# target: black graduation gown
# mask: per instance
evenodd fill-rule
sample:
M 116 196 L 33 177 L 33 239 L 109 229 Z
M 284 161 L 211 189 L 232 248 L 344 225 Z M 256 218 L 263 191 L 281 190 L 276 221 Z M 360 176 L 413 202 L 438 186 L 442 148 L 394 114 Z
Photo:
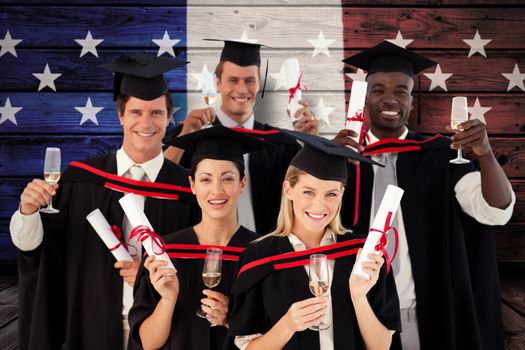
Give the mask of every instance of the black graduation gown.
M 449 148 L 450 141 L 442 142 L 443 146 L 426 148 L 416 151 L 398 153 L 397 164 L 398 186 L 405 191 L 401 203 L 411 262 L 417 301 L 417 310 L 421 349 L 503 349 L 503 336 L 501 318 L 500 289 L 493 238 L 489 227 L 481 224 L 462 211 L 455 197 L 454 187 L 460 178 L 475 169 L 472 164 L 456 165 L 448 163 L 457 153 Z M 361 233 L 368 232 L 373 184 L 373 171 L 370 165 L 361 163 L 361 182 L 359 216 L 355 231 Z M 342 216 L 344 226 L 353 226 L 354 200 L 352 195 L 343 198 Z M 352 165 L 349 169 L 349 185 L 355 184 L 355 169 Z M 423 140 L 423 136 L 409 132 L 407 140 Z
M 161 349 L 207 350 L 212 349 L 221 349 L 227 332 L 226 327 L 220 326 L 211 327 L 207 320 L 199 317 L 195 314 L 201 305 L 200 300 L 205 297 L 201 290 L 208 288 L 202 282 L 203 259 L 171 259 L 176 269 L 180 285 L 180 290 L 172 321 L 170 337 Z M 141 266 L 134 289 L 134 304 L 129 313 L 130 331 L 130 341 L 129 349 L 142 349 L 139 333 L 140 326 L 145 319 L 151 315 L 160 299 L 159 295 L 150 282 L 148 270 Z M 238 271 L 238 261 L 223 260 L 221 282 L 213 289 L 228 296 Z M 199 245 L 194 229 L 190 227 L 166 236 L 165 240 L 167 244 L 186 244 Z M 241 226 L 227 245 L 233 247 L 246 247 L 252 241 L 260 236 L 255 233 Z
M 252 276 L 243 276 L 243 271 L 236 281 L 230 297 L 230 326 L 228 343 L 225 347 L 237 349 L 233 344 L 234 336 L 268 332 L 287 311 L 293 303 L 313 297 L 309 289 L 309 280 L 304 265 L 280 270 L 268 271 L 254 280 Z M 333 319 L 334 349 L 364 349 L 349 291 L 348 280 L 355 261 L 355 255 L 350 255 L 335 260 L 331 290 Z M 369 292 L 367 297 L 378 319 L 390 330 L 400 330 L 399 306 L 393 274 L 387 274 L 384 265 L 378 281 Z M 241 254 L 241 267 L 253 261 L 270 256 L 294 251 L 287 237 L 270 236 L 251 245 Z M 319 332 L 308 330 L 296 332 L 283 349 L 298 350 L 320 349 Z M 337 235 L 338 242 L 343 242 L 351 239 L 360 238 L 353 234 Z
M 285 175 L 291 160 L 301 148 L 295 140 L 287 137 L 283 137 L 276 140 L 270 138 L 267 140 L 277 146 L 270 149 L 266 149 L 250 153 L 249 171 L 253 209 L 256 228 L 256 232 L 263 234 L 270 232 L 274 229 L 280 206 L 281 190 Z M 254 126 L 254 130 L 264 131 L 275 130 L 272 126 L 255 121 Z M 180 164 L 186 167 L 190 167 L 191 154 L 185 151 Z M 171 132 L 170 137 L 176 137 L 182 129 L 182 124 Z M 220 124 L 217 118 L 215 124 Z M 256 137 L 259 135 L 250 135 Z
M 77 349 L 122 349 L 122 302 L 123 280 L 113 265 L 116 261 L 86 219 L 86 215 L 98 207 L 110 224 L 121 226 L 124 213 L 118 202 L 123 193 L 110 190 L 94 182 L 68 182 L 71 172 L 75 171 L 74 167 L 67 167 L 53 203 L 60 210 L 60 214 L 41 214 L 44 230 L 43 243 L 36 249 L 29 252 L 19 252 L 19 288 L 20 300 L 19 337 L 21 349 Z M 162 235 L 191 225 L 199 221 L 200 211 L 195 202 L 146 198 L 144 211 L 158 235 Z M 165 159 L 156 181 L 188 187 L 187 171 Z M 116 155 L 88 159 L 85 163 L 106 172 L 116 174 Z

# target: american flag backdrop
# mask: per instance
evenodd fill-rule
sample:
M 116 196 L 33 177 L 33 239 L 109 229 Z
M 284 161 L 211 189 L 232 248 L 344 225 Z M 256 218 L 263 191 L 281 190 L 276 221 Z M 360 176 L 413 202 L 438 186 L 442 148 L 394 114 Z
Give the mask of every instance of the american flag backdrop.
M 0 0 L 0 174 L 0 262 L 16 261 L 16 250 L 11 243 L 8 230 L 9 218 L 16 209 L 21 190 L 32 177 L 42 177 L 44 154 L 46 146 L 61 147 L 63 164 L 116 150 L 121 142 L 121 130 L 112 100 L 112 75 L 97 66 L 124 53 L 144 51 L 190 61 L 188 66 L 166 74 L 175 103 L 174 124 L 182 120 L 190 109 L 204 107 L 200 95 L 201 75 L 205 70 L 214 71 L 222 44 L 202 40 L 203 38 L 242 39 L 268 45 L 262 50 L 263 62 L 269 57 L 269 72 L 264 101 L 259 99 L 255 113 L 258 120 L 282 127 L 291 126 L 285 111 L 288 94 L 283 84 L 281 65 L 286 58 L 296 57 L 301 65 L 304 86 L 303 96 L 322 123 L 321 133 L 329 137 L 342 127 L 353 80 L 364 80 L 364 73 L 341 63 L 343 58 L 385 40 L 413 49 L 437 61 L 439 65 L 424 72 L 417 82 L 410 128 L 425 133 L 445 133 L 450 117 L 451 97 L 458 95 L 467 95 L 471 118 L 481 118 L 487 123 L 494 151 L 514 186 L 518 198 L 512 223 L 497 230 L 499 261 L 525 261 L 525 151 L 525 86 L 525 1 L 471 0 L 360 0 L 356 1 L 284 0 L 183 1 L 179 0 L 40 1 L 30 0 L 19 2 Z

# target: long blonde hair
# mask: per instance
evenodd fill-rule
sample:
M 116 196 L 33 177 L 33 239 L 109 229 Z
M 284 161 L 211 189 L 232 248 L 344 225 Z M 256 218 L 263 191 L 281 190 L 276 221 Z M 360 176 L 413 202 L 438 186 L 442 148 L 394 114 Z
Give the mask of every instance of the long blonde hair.
M 291 233 L 294 217 L 292 201 L 286 197 L 284 190 L 282 190 L 280 208 L 276 227 L 274 231 L 260 238 L 261 239 L 270 236 L 287 236 Z M 296 185 L 299 180 L 299 176 L 306 174 L 306 172 L 294 166 L 290 165 L 285 176 L 285 181 L 289 182 L 292 188 Z M 335 234 L 342 234 L 350 230 L 344 227 L 341 222 L 340 216 L 341 204 L 340 204 L 335 216 L 328 226 Z

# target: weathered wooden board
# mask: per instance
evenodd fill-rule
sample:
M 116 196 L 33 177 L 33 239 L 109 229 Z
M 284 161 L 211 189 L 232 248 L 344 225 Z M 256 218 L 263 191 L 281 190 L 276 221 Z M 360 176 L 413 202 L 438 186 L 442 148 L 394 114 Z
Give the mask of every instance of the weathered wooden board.
M 450 8 L 400 8 L 396 7 L 371 9 L 367 8 L 345 8 L 343 16 L 344 26 L 344 40 L 348 42 L 348 46 L 357 48 L 368 47 L 387 38 L 395 38 L 399 29 L 405 39 L 415 39 L 410 45 L 411 48 L 447 48 L 470 49 L 463 39 L 472 39 L 477 29 L 483 39 L 493 39 L 485 48 L 490 49 L 512 49 L 525 47 L 525 29 L 522 24 L 525 16 L 525 9 L 520 7 L 512 8 L 504 6 L 500 8 L 484 8 L 472 7 Z

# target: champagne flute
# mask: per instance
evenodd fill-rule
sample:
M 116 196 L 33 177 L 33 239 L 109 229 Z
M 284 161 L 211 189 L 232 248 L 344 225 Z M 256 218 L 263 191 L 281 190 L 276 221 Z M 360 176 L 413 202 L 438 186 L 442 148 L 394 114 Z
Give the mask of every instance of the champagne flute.
M 205 103 L 209 106 L 215 103 L 217 99 L 216 74 L 207 72 L 202 75 L 203 84 L 202 93 L 202 97 Z M 207 128 L 212 126 L 211 122 L 208 122 L 203 128 Z
M 458 126 L 463 122 L 468 121 L 468 114 L 467 97 L 463 96 L 457 96 L 452 99 L 451 124 L 451 126 L 454 131 L 459 131 Z M 462 150 L 460 146 L 457 151 L 457 158 L 450 160 L 450 163 L 455 164 L 466 164 L 471 161 L 462 157 Z
M 221 279 L 222 263 L 222 250 L 218 248 L 208 248 L 206 252 L 202 275 L 202 279 L 204 283 L 210 290 L 219 284 Z M 200 308 L 196 311 L 196 315 L 202 318 L 206 318 L 206 313 Z
M 59 148 L 51 147 L 46 148 L 44 167 L 44 179 L 48 184 L 52 185 L 58 182 L 60 178 L 61 174 L 61 154 Z M 51 214 L 59 213 L 59 210 L 55 209 L 52 205 L 52 196 L 50 195 L 49 203 L 47 207 L 40 209 L 40 212 Z
M 311 292 L 314 296 L 319 297 L 328 293 L 330 289 L 329 270 L 327 256 L 323 254 L 314 254 L 310 255 L 309 274 L 309 287 Z M 308 327 L 312 330 L 317 331 L 328 329 L 331 326 L 321 321 L 319 324 Z

